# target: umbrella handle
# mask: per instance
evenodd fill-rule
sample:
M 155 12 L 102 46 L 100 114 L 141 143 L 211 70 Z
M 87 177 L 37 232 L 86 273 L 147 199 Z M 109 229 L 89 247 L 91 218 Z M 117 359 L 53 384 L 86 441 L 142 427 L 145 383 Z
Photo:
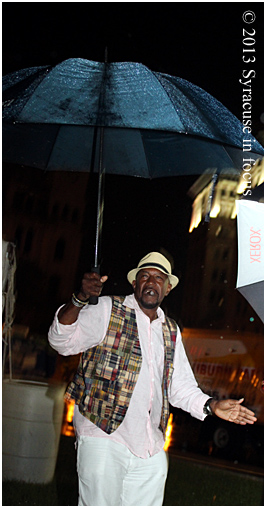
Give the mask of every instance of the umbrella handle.
M 96 296 L 91 296 L 89 300 L 89 304 L 93 305 L 97 305 L 98 303 L 98 297 Z M 99 266 L 94 266 L 91 268 L 91 272 L 93 273 L 97 273 L 100 274 L 100 266 L 98 265 Z

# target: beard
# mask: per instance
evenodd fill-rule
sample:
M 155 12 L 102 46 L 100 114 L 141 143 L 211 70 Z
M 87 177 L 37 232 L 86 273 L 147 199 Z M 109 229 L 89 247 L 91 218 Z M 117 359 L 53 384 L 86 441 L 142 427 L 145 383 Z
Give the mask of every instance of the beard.
M 146 309 L 152 309 L 157 308 L 160 302 L 158 300 L 153 302 L 149 303 L 143 300 L 143 298 L 140 298 L 140 302 L 142 307 Z

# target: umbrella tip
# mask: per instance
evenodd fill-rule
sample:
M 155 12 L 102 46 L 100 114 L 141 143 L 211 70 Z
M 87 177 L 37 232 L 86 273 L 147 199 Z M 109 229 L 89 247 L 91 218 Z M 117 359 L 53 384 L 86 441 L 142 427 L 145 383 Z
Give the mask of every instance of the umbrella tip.
M 109 62 L 108 61 L 108 49 L 109 48 L 105 47 L 105 63 Z

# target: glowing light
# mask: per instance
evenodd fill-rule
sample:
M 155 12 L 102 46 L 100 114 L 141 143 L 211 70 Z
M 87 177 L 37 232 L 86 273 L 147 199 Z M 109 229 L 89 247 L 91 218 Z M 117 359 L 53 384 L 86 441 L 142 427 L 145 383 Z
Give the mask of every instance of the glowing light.
M 254 384 L 256 380 L 257 379 L 256 374 L 254 374 L 251 380 L 251 384 Z
M 194 201 L 192 211 L 191 221 L 190 225 L 189 232 L 192 232 L 193 229 L 198 227 L 202 219 L 202 216 L 201 207 L 198 199 Z
M 235 203 L 234 203 L 231 214 L 230 218 L 233 219 L 235 219 L 237 215 L 236 207 Z
M 72 436 L 74 435 L 74 431 L 72 426 L 69 424 L 73 424 L 72 423 L 74 412 L 75 401 L 71 399 L 70 401 L 66 401 L 66 413 L 64 419 L 61 433 L 66 436 Z
M 230 377 L 229 382 L 233 382 L 235 378 L 236 377 L 237 371 L 238 370 L 234 369 Z
M 243 194 L 243 193 L 245 190 L 247 186 L 247 184 L 242 176 L 241 178 L 240 176 L 240 180 L 237 188 L 237 194 Z
M 250 319 L 250 322 L 254 322 L 254 317 L 250 317 L 249 321 Z
M 210 214 L 210 218 L 224 217 L 228 218 L 235 219 L 237 214 L 235 202 L 244 192 L 248 188 L 254 188 L 264 182 L 264 159 L 260 160 L 258 159 L 254 165 L 249 167 L 249 172 L 251 181 L 246 181 L 247 168 L 243 169 L 241 176 L 236 180 L 234 177 L 233 180 L 229 177 L 221 175 L 218 182 L 217 182 L 212 206 Z M 191 233 L 201 222 L 208 211 L 213 191 L 212 184 L 209 184 L 200 192 L 195 197 L 192 206 L 191 223 L 190 221 L 189 233 Z
M 220 204 L 218 203 L 216 203 L 213 207 L 211 211 L 210 216 L 211 218 L 215 218 L 219 215 L 221 208 L 220 209 Z
M 164 450 L 167 451 L 170 445 L 172 429 L 173 427 L 172 423 L 173 421 L 173 414 L 171 413 L 169 417 L 169 418 L 165 434 L 165 441 Z

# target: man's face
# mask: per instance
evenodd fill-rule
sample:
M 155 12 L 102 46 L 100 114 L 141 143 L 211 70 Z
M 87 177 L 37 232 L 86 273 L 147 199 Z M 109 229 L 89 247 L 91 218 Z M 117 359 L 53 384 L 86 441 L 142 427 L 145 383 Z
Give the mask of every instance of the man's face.
M 162 301 L 163 301 L 164 297 L 168 295 L 171 289 L 171 285 L 169 282 L 168 276 L 161 272 L 161 271 L 154 268 L 145 268 L 147 269 L 142 269 L 137 273 L 136 280 L 132 283 L 134 290 L 135 297 L 141 307 L 145 309 L 153 309 L 158 308 Z

